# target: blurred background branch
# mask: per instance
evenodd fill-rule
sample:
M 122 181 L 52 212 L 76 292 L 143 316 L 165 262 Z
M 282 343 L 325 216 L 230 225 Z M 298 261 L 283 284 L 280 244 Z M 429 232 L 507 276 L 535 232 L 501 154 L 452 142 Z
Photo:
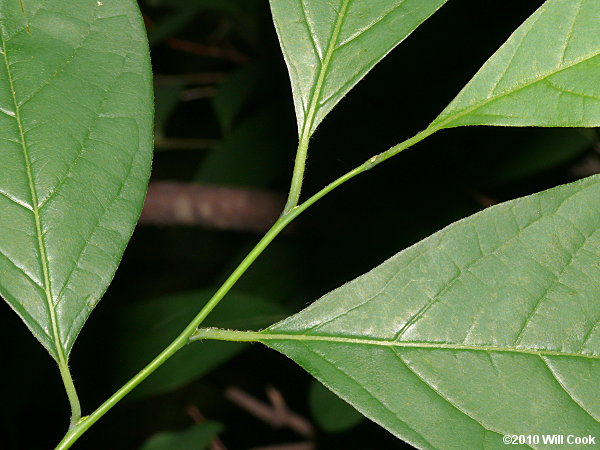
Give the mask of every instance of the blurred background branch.
M 149 187 L 145 204 L 141 215 L 140 222 L 147 225 L 196 225 L 227 230 L 248 231 L 259 232 L 267 230 L 277 218 L 281 211 L 285 198 L 280 194 L 254 189 L 246 189 L 173 182 L 152 182 Z

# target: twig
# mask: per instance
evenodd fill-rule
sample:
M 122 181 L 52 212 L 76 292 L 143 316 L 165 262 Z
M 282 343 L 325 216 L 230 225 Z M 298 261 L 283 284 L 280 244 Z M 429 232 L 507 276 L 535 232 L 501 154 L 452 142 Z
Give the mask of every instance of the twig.
M 219 140 L 215 139 L 199 138 L 174 138 L 157 135 L 154 142 L 156 150 L 182 150 L 193 149 L 206 150 L 215 147 Z
M 595 151 L 587 156 L 583 159 L 575 163 L 569 170 L 570 174 L 578 178 L 582 178 L 590 176 L 596 174 L 600 173 L 600 145 L 595 145 Z
M 471 194 L 472 197 L 481 207 L 486 208 L 490 207 L 499 203 L 498 202 L 497 200 L 482 193 L 477 191 L 472 191 Z
M 285 427 L 293 430 L 300 435 L 309 439 L 312 439 L 314 435 L 314 428 L 307 420 L 289 409 L 286 404 L 281 393 L 272 387 L 267 387 L 267 395 L 271 401 L 270 405 L 265 403 L 236 387 L 231 387 L 226 390 L 225 396 L 231 401 L 254 416 L 275 428 L 280 428 Z
M 186 411 L 193 421 L 198 424 L 202 423 L 206 421 L 206 419 L 199 409 L 195 405 L 191 404 L 187 406 Z M 210 450 L 227 450 L 227 449 L 222 441 L 219 436 L 215 436 L 210 444 Z
M 200 56 L 210 57 L 218 59 L 226 60 L 242 64 L 250 61 L 249 57 L 236 50 L 210 46 L 176 38 L 169 38 L 166 42 L 169 47 L 176 50 Z
M 283 197 L 278 194 L 257 190 L 221 187 L 194 184 L 171 182 L 154 182 L 150 184 L 144 208 L 140 220 L 142 224 L 163 225 L 200 225 L 222 229 L 244 231 L 264 231 L 276 220 L 283 206 Z
M 305 441 L 307 442 L 302 442 L 282 444 L 270 445 L 272 446 L 255 447 L 249 450 L 313 450 L 316 448 L 314 443 L 309 441 Z
M 209 72 L 205 73 L 195 73 L 171 75 L 163 74 L 154 74 L 154 82 L 157 86 L 180 85 L 182 84 L 187 85 L 205 85 L 218 84 L 224 81 L 229 76 L 225 73 L 219 72 L 214 72 L 212 73 Z
M 204 86 L 200 87 L 192 88 L 182 91 L 179 98 L 183 101 L 188 101 L 200 99 L 210 98 L 214 97 L 216 93 L 216 89 L 211 86 Z

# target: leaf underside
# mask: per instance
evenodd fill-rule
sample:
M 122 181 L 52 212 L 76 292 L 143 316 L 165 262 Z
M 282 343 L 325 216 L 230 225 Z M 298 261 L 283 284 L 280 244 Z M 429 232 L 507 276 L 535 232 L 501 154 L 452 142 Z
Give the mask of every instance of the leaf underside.
M 60 0 L 28 0 L 26 19 L 17 0 L 0 0 L 0 293 L 55 359 L 68 354 L 79 331 L 111 280 L 141 210 L 151 163 L 152 145 L 152 102 L 150 66 L 143 25 L 136 3 L 131 0 L 97 2 L 86 1 L 76 5 Z
M 270 0 L 273 18 L 290 75 L 298 124 L 299 136 L 308 138 L 328 113 L 378 62 L 417 28 L 423 22 L 440 8 L 448 0 L 392 0 L 377 2 L 370 0 Z
M 474 77 L 434 122 L 430 126 L 439 129 L 470 125 L 569 127 L 591 127 L 600 126 L 600 31 L 600 0 L 549 0 L 518 28 L 503 46 L 491 57 Z
M 263 343 L 289 356 L 342 398 L 394 434 L 421 448 L 505 448 L 502 435 L 600 435 L 600 275 L 600 175 L 569 185 L 499 205 L 461 221 L 402 252 L 370 272 L 327 295 L 302 312 L 261 332 Z M 466 125 L 600 127 L 600 0 L 548 0 L 499 49 L 427 130 L 431 131 Z M 363 21 L 367 15 L 354 12 L 350 7 L 368 2 L 270 2 L 290 75 L 301 137 L 310 136 L 323 118 L 364 73 L 361 47 L 355 47 L 353 57 L 335 65 L 339 45 L 368 36 L 369 27 L 358 26 L 359 33 L 343 33 L 347 23 Z M 417 8 L 416 3 L 405 1 L 398 7 Z M 436 11 L 432 2 L 421 2 L 421 6 Z
M 501 439 L 504 434 L 549 434 L 600 435 L 600 245 L 600 175 L 496 206 L 454 224 L 391 258 L 375 269 L 321 298 L 307 309 L 263 331 L 265 344 L 289 356 L 358 410 L 399 437 L 421 448 L 506 448 Z

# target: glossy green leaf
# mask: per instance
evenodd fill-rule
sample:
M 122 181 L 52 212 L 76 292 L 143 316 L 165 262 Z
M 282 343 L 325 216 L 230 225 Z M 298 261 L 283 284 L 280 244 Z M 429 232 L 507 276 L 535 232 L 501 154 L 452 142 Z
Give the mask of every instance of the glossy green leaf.
M 223 430 L 223 426 L 215 422 L 202 422 L 182 431 L 161 432 L 153 436 L 143 444 L 140 450 L 202 450 L 208 448 L 213 438 Z
M 2 0 L 0 7 L 0 293 L 55 359 L 61 359 L 69 353 L 75 339 L 112 278 L 141 210 L 150 169 L 152 149 L 152 102 L 150 66 L 144 28 L 136 3 L 131 0 L 71 3 L 60 0 L 28 0 L 26 4 L 30 33 L 26 29 L 19 1 Z
M 167 296 L 133 304 L 123 309 L 118 315 L 113 334 L 117 336 L 118 345 L 114 353 L 118 382 L 124 382 L 139 370 L 177 336 L 204 303 L 215 292 L 208 291 L 194 291 Z M 171 391 L 193 381 L 232 358 L 244 349 L 238 345 L 221 342 L 211 342 L 201 346 L 187 346 L 175 355 L 151 377 L 139 386 L 131 395 L 130 399 L 137 399 Z M 239 328 L 260 329 L 286 316 L 282 307 L 251 295 L 242 294 L 235 291 L 205 320 L 208 325 L 230 328 Z
M 504 448 L 503 434 L 564 434 L 600 436 L 600 255 L 600 174 L 580 181 L 531 196 L 497 205 L 456 223 L 389 259 L 377 268 L 323 297 L 305 310 L 251 337 L 289 356 L 362 413 L 401 438 L 420 448 Z
M 600 2 L 596 0 L 548 0 L 529 18 L 487 62 L 459 94 L 433 123 L 430 127 L 439 129 L 468 125 L 530 126 L 563 127 L 589 127 L 600 126 L 600 26 Z
M 271 10 L 291 80 L 298 125 L 299 135 L 305 139 L 312 135 L 317 126 L 338 102 L 388 53 L 442 6 L 448 0 L 395 0 L 383 1 L 361 0 L 270 0 Z

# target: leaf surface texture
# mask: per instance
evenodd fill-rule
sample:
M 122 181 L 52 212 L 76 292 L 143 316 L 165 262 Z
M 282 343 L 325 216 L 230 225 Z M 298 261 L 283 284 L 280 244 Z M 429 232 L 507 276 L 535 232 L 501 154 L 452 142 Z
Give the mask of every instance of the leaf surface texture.
M 60 0 L 27 0 L 27 20 L 17 0 L 0 0 L 0 293 L 55 359 L 68 354 L 85 321 L 111 281 L 141 209 L 150 169 L 152 149 L 152 102 L 150 66 L 144 28 L 136 3 L 130 0 L 73 3 Z
M 299 135 L 304 138 L 309 137 L 328 113 L 380 60 L 442 6 L 448 0 L 391 0 L 387 1 L 357 0 L 270 0 L 271 10 L 291 80 L 298 125 Z
M 452 225 L 400 253 L 364 275 L 331 292 L 301 312 L 265 330 L 259 340 L 290 357 L 369 418 L 419 448 L 504 448 L 503 434 L 549 434 L 600 435 L 600 389 L 597 382 L 600 371 L 600 175 L 580 181 L 492 207 Z
M 512 34 L 508 40 L 484 65 L 474 77 L 434 122 L 431 126 L 438 129 L 469 125 L 568 127 L 591 127 L 600 126 L 600 35 L 600 0 L 548 0 Z

